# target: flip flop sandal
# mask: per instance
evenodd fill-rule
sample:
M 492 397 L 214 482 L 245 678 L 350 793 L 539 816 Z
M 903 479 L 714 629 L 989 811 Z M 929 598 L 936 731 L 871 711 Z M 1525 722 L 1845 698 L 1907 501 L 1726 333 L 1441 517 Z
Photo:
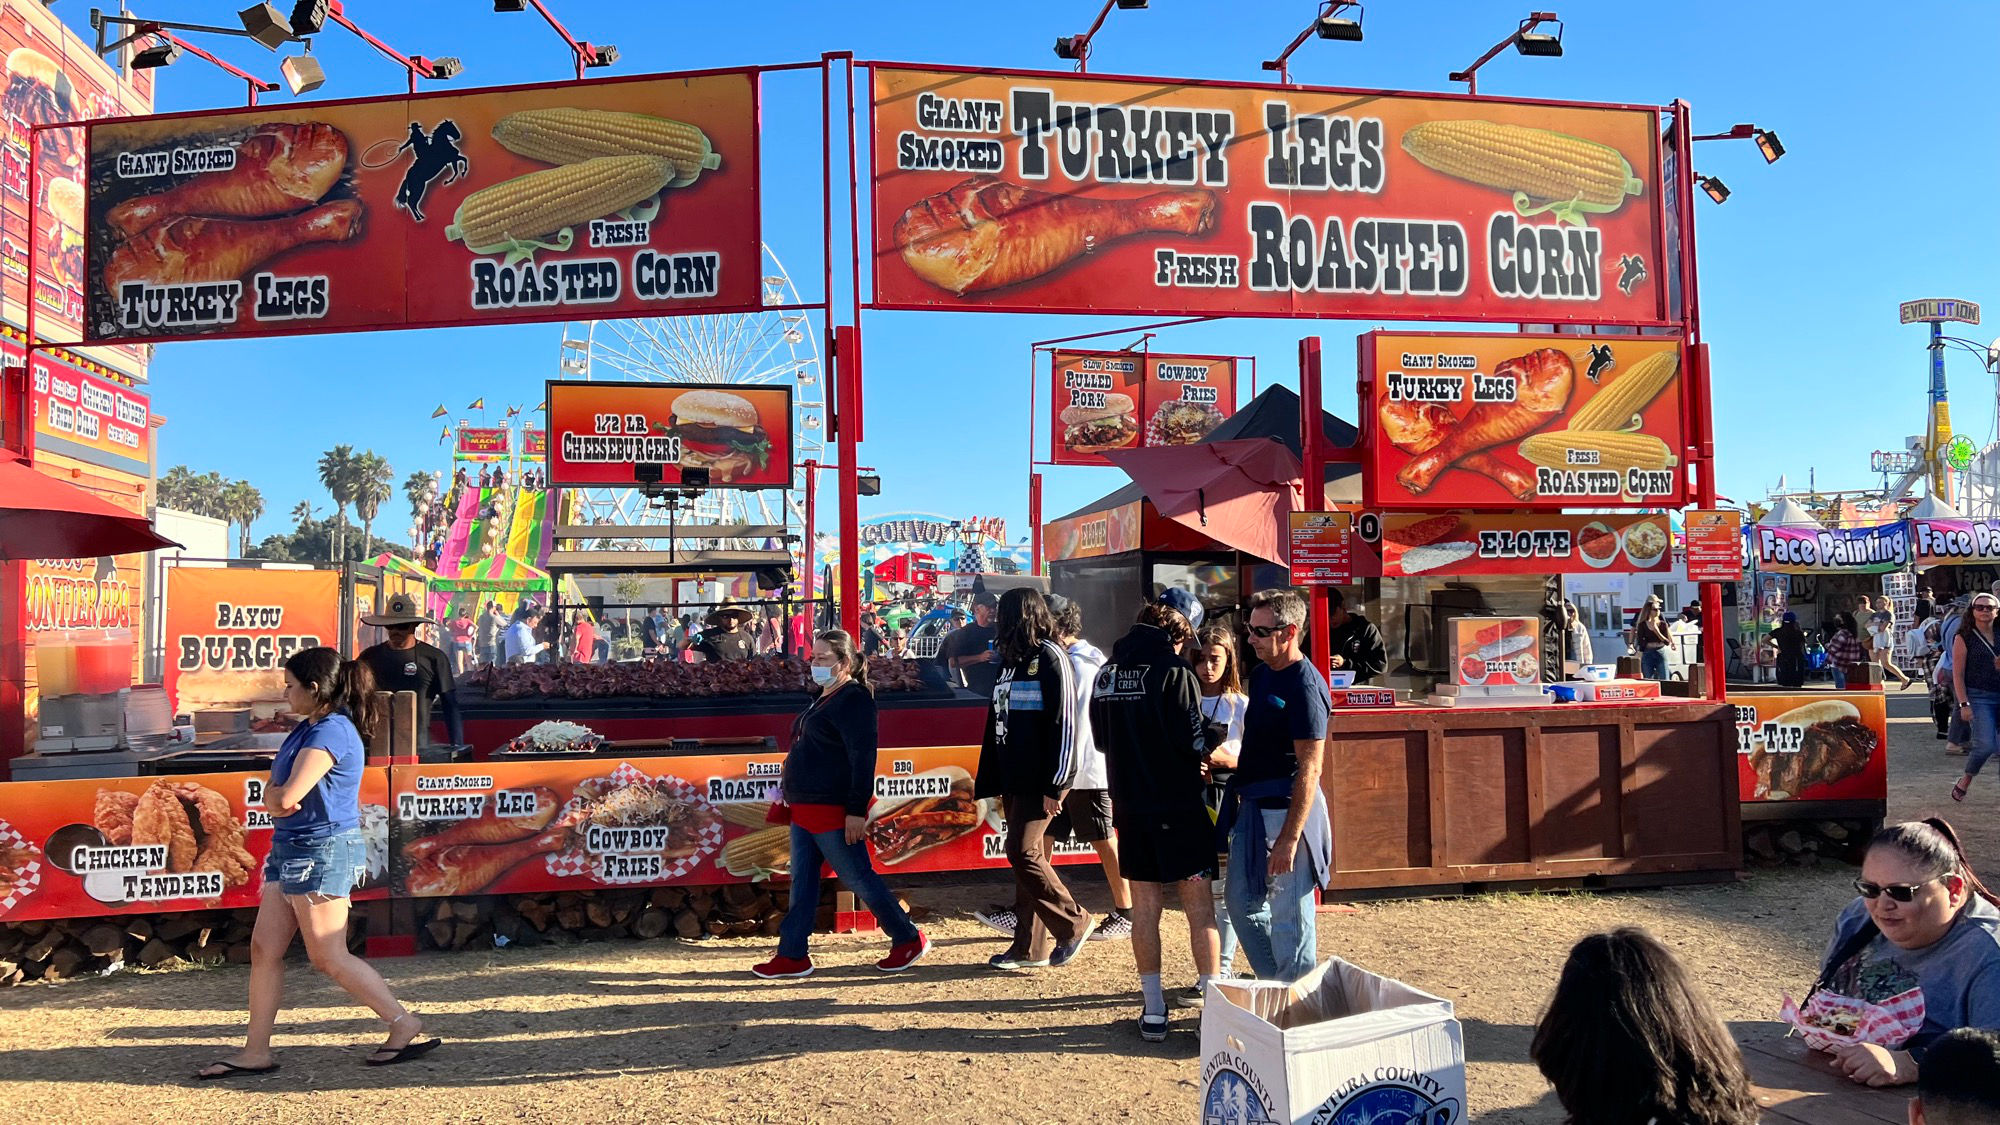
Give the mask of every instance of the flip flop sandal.
M 219 1059 L 195 1074 L 196 1079 L 205 1081 L 230 1079 L 242 1077 L 268 1074 L 280 1070 L 280 1064 L 275 1063 L 262 1067 L 246 1067 Z M 215 1073 L 208 1073 L 209 1067 L 219 1066 L 225 1069 Z
M 1954 784 L 1951 791 L 1952 799 L 1956 802 L 1963 802 L 1968 792 L 1968 787 L 1961 781 Z
M 367 1058 L 363 1064 L 371 1067 L 393 1065 L 415 1059 L 441 1046 L 442 1039 L 435 1037 L 424 1040 L 413 1041 L 400 1048 L 396 1049 L 386 1058 Z M 374 1053 L 378 1054 L 392 1049 L 385 1047 L 378 1047 Z

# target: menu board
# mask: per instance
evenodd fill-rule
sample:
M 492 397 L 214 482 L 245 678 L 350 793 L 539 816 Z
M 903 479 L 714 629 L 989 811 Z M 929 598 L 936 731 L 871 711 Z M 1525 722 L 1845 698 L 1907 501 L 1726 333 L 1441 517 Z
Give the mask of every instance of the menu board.
M 638 482 L 642 469 L 659 473 L 655 483 L 668 488 L 686 483 L 688 470 L 699 469 L 707 475 L 704 487 L 787 488 L 792 478 L 792 392 L 790 386 L 721 385 L 693 383 L 550 381 L 547 386 L 548 427 L 547 474 L 551 486 L 632 486 Z
M 1740 512 L 1733 510 L 1691 510 L 1684 514 L 1684 527 L 1687 557 L 1687 578 L 1691 581 L 1736 582 L 1742 579 L 1744 551 Z
M 1351 514 L 1343 511 L 1326 512 L 1290 512 L 1289 562 L 1292 586 L 1343 585 L 1353 579 Z
M 1528 574 L 1612 572 L 1628 573 L 1668 571 L 1672 566 L 1671 535 L 1666 516 L 1654 514 L 1555 515 L 1542 513 L 1480 514 L 1451 512 L 1438 515 L 1398 513 L 1381 516 L 1382 576 L 1389 577 L 1460 574 Z
M 1105 465 L 1104 452 L 1118 449 L 1196 444 L 1204 439 L 1234 412 L 1236 360 L 1230 357 L 1056 350 L 1053 354 L 1052 429 L 1052 463 L 1076 465 Z
M 1887 800 L 1887 736 L 1886 700 L 1881 692 L 1784 694 L 1753 692 L 1728 696 L 1736 712 L 1740 797 L 1745 803 L 1799 800 Z
M 1498 334 L 1366 333 L 1360 341 L 1362 444 L 1370 461 L 1363 475 L 1365 502 L 1393 510 L 1440 508 L 1564 509 L 1633 507 L 1678 508 L 1686 500 L 1686 477 L 1680 461 L 1687 445 L 1682 354 L 1677 337 Z
M 272 820 L 264 805 L 266 773 L 235 772 L 147 777 L 12 782 L 0 789 L 7 801 L 0 809 L 0 922 L 214 908 L 251 908 L 261 901 L 264 864 L 271 848 Z M 366 845 L 366 870 L 352 897 L 360 901 L 388 897 L 388 769 L 367 766 L 361 775 L 361 827 Z

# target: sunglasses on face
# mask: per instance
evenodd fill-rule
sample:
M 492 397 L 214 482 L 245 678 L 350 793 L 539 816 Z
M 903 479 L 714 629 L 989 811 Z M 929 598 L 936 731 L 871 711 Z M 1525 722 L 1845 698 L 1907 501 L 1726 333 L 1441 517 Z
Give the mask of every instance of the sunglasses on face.
M 1249 625 L 1249 632 L 1259 638 L 1270 638 L 1292 627 L 1288 625 L 1280 624 L 1267 626 Z
M 1975 603 L 1972 607 L 1974 611 L 1980 611 L 1993 612 L 2000 609 L 2000 606 L 1997 606 L 1993 603 Z
M 1886 893 L 1891 900 L 1900 903 L 1908 903 L 1912 901 L 1919 890 L 1937 880 L 1937 876 L 1914 884 L 1878 884 L 1858 879 L 1853 884 L 1856 890 L 1862 897 L 1871 901 Z

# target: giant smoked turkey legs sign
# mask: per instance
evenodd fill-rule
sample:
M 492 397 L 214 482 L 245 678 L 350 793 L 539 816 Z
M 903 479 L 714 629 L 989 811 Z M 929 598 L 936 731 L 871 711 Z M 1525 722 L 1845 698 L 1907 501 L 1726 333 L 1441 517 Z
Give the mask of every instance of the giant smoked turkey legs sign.
M 1147 80 L 877 67 L 873 71 L 875 302 L 896 308 L 1291 316 L 1314 315 L 1537 322 L 1664 321 L 1659 120 L 1652 109 L 1249 86 L 1165 84 Z
M 638 78 L 98 122 L 89 127 L 85 337 L 92 342 L 660 315 L 761 307 L 756 76 L 739 72 Z

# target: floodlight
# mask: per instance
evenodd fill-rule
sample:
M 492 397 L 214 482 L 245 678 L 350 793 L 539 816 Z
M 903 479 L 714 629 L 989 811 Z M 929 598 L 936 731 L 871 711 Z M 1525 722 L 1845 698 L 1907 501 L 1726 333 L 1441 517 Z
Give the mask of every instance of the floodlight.
M 585 51 L 584 66 L 591 68 L 602 68 L 611 66 L 617 62 L 621 56 L 618 48 L 614 45 L 606 44 L 600 45 L 584 44 Z
M 1697 175 L 1696 182 L 1709 197 L 1718 204 L 1726 202 L 1732 191 L 1718 178 L 1714 177 Z
M 286 17 L 271 3 L 264 2 L 239 11 L 239 20 L 250 37 L 273 51 L 296 38 Z
M 1057 57 L 1067 60 L 1076 60 L 1082 56 L 1082 51 L 1079 41 L 1081 36 L 1069 35 L 1060 37 L 1055 41 L 1054 50 Z
M 447 80 L 456 76 L 463 72 L 464 65 L 459 57 L 446 56 L 429 60 L 430 77 L 436 80 Z
M 522 12 L 526 10 L 526 0 L 493 0 L 493 8 L 496 13 Z
M 1775 163 L 1786 152 L 1776 133 L 1768 130 L 1758 130 L 1753 133 L 1753 137 L 1760 151 L 1768 163 Z
M 1364 10 L 1358 5 L 1336 5 L 1331 11 L 1316 21 L 1315 32 L 1319 39 L 1340 41 L 1359 42 L 1363 40 L 1363 30 L 1360 18 Z M 1350 19 L 1335 13 L 1350 8 L 1358 18 Z
M 298 0 L 293 6 L 289 22 L 290 29 L 294 35 L 303 36 L 318 34 L 323 28 L 329 12 L 330 0 Z
M 324 84 L 326 76 L 320 64 L 310 55 L 286 57 L 281 64 L 281 73 L 288 87 L 295 96 L 318 89 Z
M 171 65 L 180 55 L 180 48 L 175 43 L 163 41 L 134 52 L 129 64 L 135 69 L 150 69 Z

